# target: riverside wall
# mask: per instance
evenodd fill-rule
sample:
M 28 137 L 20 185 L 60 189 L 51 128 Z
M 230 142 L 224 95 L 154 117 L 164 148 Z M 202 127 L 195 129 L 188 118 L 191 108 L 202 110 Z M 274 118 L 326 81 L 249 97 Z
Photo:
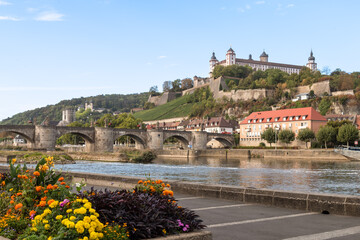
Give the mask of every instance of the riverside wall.
M 178 157 L 176 158 L 186 157 L 184 158 L 201 157 L 214 157 L 235 159 L 240 158 L 253 158 L 276 159 L 299 159 L 333 161 L 339 160 L 342 161 L 349 161 L 349 159 L 340 154 L 335 152 L 331 149 L 327 150 L 315 149 L 277 149 L 279 150 L 271 149 L 209 149 L 207 150 L 157 150 L 156 153 L 158 157 L 165 158 Z

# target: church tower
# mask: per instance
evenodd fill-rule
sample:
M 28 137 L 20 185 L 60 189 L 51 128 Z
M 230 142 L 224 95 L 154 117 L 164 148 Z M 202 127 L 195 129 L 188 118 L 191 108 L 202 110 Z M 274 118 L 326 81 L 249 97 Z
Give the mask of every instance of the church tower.
M 267 55 L 265 51 L 263 51 L 263 52 L 260 56 L 260 61 L 263 62 L 268 62 L 268 53 Z
M 235 64 L 236 55 L 233 49 L 230 47 L 231 48 L 227 51 L 226 56 L 226 66 L 232 65 Z
M 315 63 L 315 56 L 314 58 L 313 53 L 311 49 L 310 57 L 308 59 L 308 63 L 306 65 L 310 70 L 315 71 L 317 70 L 317 63 Z
M 210 64 L 210 77 L 211 77 L 213 70 L 215 66 L 216 65 L 217 65 L 219 61 L 217 60 L 214 52 L 213 51 L 212 56 L 209 62 Z

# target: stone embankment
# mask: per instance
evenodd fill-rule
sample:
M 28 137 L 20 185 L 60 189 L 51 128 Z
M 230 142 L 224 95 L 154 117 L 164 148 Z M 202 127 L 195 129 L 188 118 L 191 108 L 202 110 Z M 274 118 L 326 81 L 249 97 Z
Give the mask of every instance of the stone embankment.
M 177 157 L 181 158 L 182 157 L 188 158 L 195 157 L 213 157 L 234 159 L 239 158 L 253 158 L 276 159 L 295 159 L 314 160 L 335 161 L 337 160 L 348 161 L 348 159 L 342 155 L 333 151 L 332 149 L 327 150 L 325 149 L 299 149 L 301 150 L 293 149 L 277 149 L 279 150 L 271 149 L 210 149 L 206 150 L 157 150 L 156 153 L 158 157 L 166 158 Z

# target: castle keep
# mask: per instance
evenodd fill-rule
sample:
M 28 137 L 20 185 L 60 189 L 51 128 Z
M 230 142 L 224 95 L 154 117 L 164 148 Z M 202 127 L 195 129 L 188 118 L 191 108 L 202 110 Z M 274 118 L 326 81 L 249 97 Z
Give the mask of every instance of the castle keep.
M 268 69 L 278 69 L 287 73 L 290 74 L 294 73 L 299 74 L 301 69 L 304 66 L 278 63 L 270 62 L 268 61 L 269 55 L 264 51 L 260 56 L 260 60 L 253 60 L 251 53 L 248 59 L 237 58 L 234 50 L 230 47 L 226 54 L 226 60 L 218 61 L 216 57 L 214 51 L 210 60 L 210 78 L 212 75 L 213 70 L 216 65 L 220 65 L 227 66 L 237 64 L 243 66 L 249 66 L 256 70 L 260 70 L 264 71 Z M 306 67 L 310 68 L 311 70 L 316 71 L 317 69 L 317 63 L 315 63 L 315 58 L 311 50 L 310 56 L 306 65 Z

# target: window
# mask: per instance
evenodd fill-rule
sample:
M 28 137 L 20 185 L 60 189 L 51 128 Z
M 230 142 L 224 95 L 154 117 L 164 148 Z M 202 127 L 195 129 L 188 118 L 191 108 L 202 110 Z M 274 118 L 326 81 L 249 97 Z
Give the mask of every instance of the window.
M 295 123 L 296 128 L 298 125 L 298 123 Z
M 306 118 L 305 114 L 303 117 L 302 115 L 302 119 L 305 120 Z
M 285 129 L 286 128 L 286 124 L 282 124 L 282 128 Z
M 256 119 L 255 120 L 254 118 L 253 123 L 256 123 Z
M 271 122 L 270 121 L 271 118 L 268 118 L 267 121 L 267 122 Z
M 278 121 L 279 118 L 275 118 L 275 121 Z
M 263 126 L 259 125 L 259 129 L 261 132 L 262 127 Z
M 289 120 L 293 120 L 293 119 L 292 115 Z
M 296 115 L 295 120 L 299 120 L 299 116 L 297 116 Z
M 261 124 L 262 120 L 262 119 L 260 119 L 259 121 Z
M 287 117 L 283 117 L 283 121 L 286 121 Z
M 289 123 L 289 128 L 292 128 L 292 123 Z

